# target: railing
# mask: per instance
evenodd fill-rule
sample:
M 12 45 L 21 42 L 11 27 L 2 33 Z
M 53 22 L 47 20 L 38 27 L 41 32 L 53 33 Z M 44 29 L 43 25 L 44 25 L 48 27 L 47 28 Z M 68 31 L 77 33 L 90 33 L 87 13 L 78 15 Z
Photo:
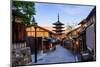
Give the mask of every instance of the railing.
M 15 49 L 25 48 L 26 47 L 26 43 L 16 43 L 12 45 L 12 48 Z

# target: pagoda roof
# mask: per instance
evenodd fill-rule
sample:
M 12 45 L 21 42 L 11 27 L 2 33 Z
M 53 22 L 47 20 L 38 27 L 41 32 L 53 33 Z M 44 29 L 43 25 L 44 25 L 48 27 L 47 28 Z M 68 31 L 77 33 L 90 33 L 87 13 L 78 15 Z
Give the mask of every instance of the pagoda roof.
M 62 27 L 58 26 L 60 27 L 56 26 L 52 28 L 65 28 L 63 27 Z
M 55 25 L 64 25 L 64 24 L 60 22 L 59 17 L 59 13 L 58 16 L 58 21 L 52 24 Z
M 65 30 L 52 30 L 56 32 L 61 32 Z
M 54 25 L 65 25 L 59 21 L 58 21 L 54 23 L 52 24 Z

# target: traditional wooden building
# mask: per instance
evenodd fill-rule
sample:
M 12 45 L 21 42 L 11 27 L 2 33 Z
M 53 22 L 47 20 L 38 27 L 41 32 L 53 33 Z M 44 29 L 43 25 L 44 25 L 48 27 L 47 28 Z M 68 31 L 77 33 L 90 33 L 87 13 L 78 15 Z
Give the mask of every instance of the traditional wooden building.
M 83 51 L 89 50 L 89 52 L 92 56 L 94 61 L 95 59 L 96 61 L 96 7 L 94 7 L 92 11 L 90 13 L 86 18 L 86 20 L 85 18 L 82 22 L 78 23 L 81 25 L 82 29 L 79 37 L 82 51 Z
M 12 13 L 12 37 L 13 49 L 20 48 L 25 46 L 25 39 L 26 35 L 25 24 L 23 22 L 22 16 L 23 18 L 23 16 L 20 12 L 14 11 Z
M 72 48 L 72 51 L 77 52 L 78 52 L 79 48 L 79 42 L 77 38 L 81 30 L 81 26 L 80 25 L 76 27 L 68 32 L 67 31 L 66 37 L 67 35 L 67 41 L 71 41 L 69 46 L 68 47 L 70 47 L 71 50 Z M 67 47 L 67 44 L 66 46 Z
M 81 52 L 87 50 L 86 39 L 86 33 L 85 29 L 86 25 L 86 19 L 83 20 L 78 24 L 81 25 L 81 30 L 78 36 L 79 44 L 79 52 Z
M 11 55 L 12 61 L 12 66 L 14 66 L 14 67 L 18 65 L 26 65 L 30 63 L 31 62 L 32 62 L 31 54 L 30 49 L 31 48 L 27 48 L 26 45 L 26 40 L 25 42 L 26 34 L 26 29 L 25 31 L 26 27 L 24 23 L 22 18 L 23 16 L 23 14 L 17 11 L 13 10 L 12 11 L 12 23 L 11 21 L 12 27 L 10 28 L 12 28 L 11 32 L 12 30 L 12 40 L 11 49 L 12 49 L 11 53 L 12 57 Z
M 68 32 L 67 32 L 66 36 L 69 37 L 73 38 L 77 37 L 80 32 L 81 28 L 80 24 L 79 26 L 78 26 L 74 28 Z
M 40 26 L 37 26 L 36 32 L 37 36 L 36 37 L 51 37 L 49 36 L 53 35 L 55 34 L 51 31 Z M 33 25 L 31 25 L 26 28 L 27 36 L 30 36 L 35 37 L 35 33 L 35 29 Z
M 52 43 L 48 41 L 48 38 L 53 37 L 51 36 L 57 35 L 51 31 L 40 26 L 37 26 L 36 30 L 35 32 L 35 28 L 34 25 L 29 25 L 26 29 L 27 35 L 27 39 L 26 37 L 27 41 L 26 39 L 28 46 L 30 46 L 31 50 L 32 48 L 31 52 L 34 53 L 35 49 L 34 51 L 35 47 L 35 38 L 36 36 L 37 44 L 37 50 L 38 52 L 42 50 L 44 51 L 51 48 L 52 46 L 53 48 L 53 44 L 50 44 Z

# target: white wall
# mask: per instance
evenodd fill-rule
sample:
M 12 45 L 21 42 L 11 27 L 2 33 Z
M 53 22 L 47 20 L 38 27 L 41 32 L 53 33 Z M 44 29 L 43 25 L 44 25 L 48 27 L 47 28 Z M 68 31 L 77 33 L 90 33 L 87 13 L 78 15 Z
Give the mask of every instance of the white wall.
M 86 30 L 86 42 L 87 46 L 89 49 L 93 49 L 94 47 L 94 41 L 95 43 L 94 38 L 95 40 L 94 36 L 95 32 L 94 31 L 94 25 L 89 26 Z

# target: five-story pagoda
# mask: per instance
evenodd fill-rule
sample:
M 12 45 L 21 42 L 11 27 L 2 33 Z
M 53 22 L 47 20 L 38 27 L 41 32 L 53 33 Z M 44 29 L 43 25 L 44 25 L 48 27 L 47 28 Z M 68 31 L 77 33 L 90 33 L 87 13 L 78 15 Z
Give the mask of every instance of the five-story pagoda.
M 64 27 L 63 26 L 64 24 L 60 22 L 59 18 L 59 14 L 58 13 L 58 18 L 57 22 L 56 22 L 52 24 L 56 26 L 52 27 L 56 29 L 52 31 L 56 31 L 54 32 L 58 35 L 62 35 L 64 30 L 63 29 Z

